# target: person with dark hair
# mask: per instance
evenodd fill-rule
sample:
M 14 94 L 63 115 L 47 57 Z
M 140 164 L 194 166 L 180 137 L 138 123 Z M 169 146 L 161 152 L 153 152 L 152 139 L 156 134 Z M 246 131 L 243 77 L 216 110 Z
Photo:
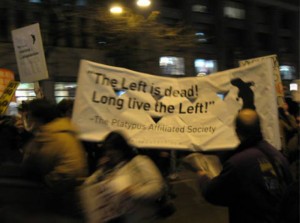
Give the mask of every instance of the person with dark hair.
M 164 187 L 164 181 L 158 169 L 149 157 L 142 155 L 138 155 L 128 143 L 125 137 L 119 132 L 111 132 L 106 138 L 103 145 L 104 155 L 100 161 L 99 169 L 94 172 L 85 182 L 84 186 L 89 186 L 101 181 L 114 182 L 118 181 L 118 179 L 122 179 L 123 184 L 116 183 L 122 188 L 117 189 L 113 186 L 108 186 L 109 190 L 113 191 L 117 195 L 130 200 L 130 207 L 120 207 L 126 209 L 125 213 L 118 217 L 109 220 L 110 223 L 142 223 L 152 222 L 156 218 L 157 208 L 156 200 L 162 195 Z M 100 207 L 106 204 L 99 204 Z M 119 208 L 118 212 L 122 212 Z
M 236 134 L 240 140 L 240 144 L 236 149 L 233 154 L 223 165 L 223 169 L 219 175 L 211 179 L 205 170 L 199 170 L 197 173 L 199 177 L 199 182 L 204 198 L 209 202 L 216 205 L 227 206 L 229 210 L 230 223 L 271 223 L 278 222 L 280 209 L 280 204 L 286 187 L 292 183 L 292 176 L 290 172 L 288 162 L 280 152 L 267 142 L 263 138 L 260 126 L 260 120 L 256 111 L 251 109 L 242 109 L 238 114 L 236 120 Z
M 124 161 L 124 162 L 129 161 L 137 155 L 133 150 L 133 148 L 128 144 L 126 140 L 120 133 L 116 132 L 111 132 L 106 138 L 104 142 L 103 147 L 105 154 L 106 157 L 108 158 L 105 167 L 109 168 L 113 168 L 117 165 Z
M 73 110 L 74 100 L 70 99 L 62 99 L 57 105 L 59 110 L 62 117 L 67 117 L 71 118 Z
M 68 199 L 72 199 L 73 193 L 80 179 L 87 176 L 87 164 L 86 155 L 82 145 L 77 136 L 76 130 L 72 125 L 69 119 L 60 117 L 60 114 L 56 104 L 44 99 L 34 99 L 28 103 L 28 121 L 32 127 L 32 131 L 34 132 L 34 138 L 24 147 L 24 155 L 22 165 L 26 175 L 45 184 L 46 186 L 53 195 L 54 200 L 57 199 L 54 205 L 58 207 L 67 203 L 63 208 L 64 211 L 69 208 L 72 204 L 68 203 Z

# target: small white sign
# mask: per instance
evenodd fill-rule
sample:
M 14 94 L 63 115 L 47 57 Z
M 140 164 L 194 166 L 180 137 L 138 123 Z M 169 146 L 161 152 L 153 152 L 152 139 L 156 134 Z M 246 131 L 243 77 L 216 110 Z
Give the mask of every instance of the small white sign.
M 39 24 L 38 23 L 21 28 L 12 31 L 13 42 L 16 55 L 17 64 L 21 82 L 33 82 L 45 79 L 48 79 L 48 74 L 46 62 L 44 52 L 40 30 Z

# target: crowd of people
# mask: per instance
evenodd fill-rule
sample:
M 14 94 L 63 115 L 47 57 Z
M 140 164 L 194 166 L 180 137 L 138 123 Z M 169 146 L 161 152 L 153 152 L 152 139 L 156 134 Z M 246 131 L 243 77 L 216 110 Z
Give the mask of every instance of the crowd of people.
M 124 133 L 116 131 L 109 133 L 101 145 L 81 141 L 78 137 L 78 131 L 72 124 L 71 119 L 73 100 L 64 100 L 57 104 L 45 99 L 35 99 L 21 105 L 19 109 L 20 117 L 2 116 L 0 120 L 1 141 L 0 160 L 0 176 L 10 175 L 20 177 L 31 181 L 38 182 L 42 185 L 47 194 L 46 207 L 56 213 L 82 219 L 89 222 L 128 223 L 143 223 L 152 222 L 161 217 L 171 215 L 175 210 L 175 206 L 167 206 L 166 196 L 172 195 L 168 182 L 170 155 L 169 151 L 158 150 L 149 152 L 133 148 L 128 142 Z M 230 223 L 245 223 L 249 222 L 266 223 L 295 223 L 299 221 L 299 123 L 296 116 L 289 113 L 288 105 L 279 108 L 279 119 L 282 143 L 281 151 L 275 148 L 265 141 L 261 131 L 259 114 L 253 109 L 242 109 L 238 114 L 235 122 L 236 132 L 241 144 L 224 160 L 222 172 L 217 177 L 212 177 L 202 169 L 195 170 L 199 183 L 199 189 L 207 201 L 213 204 L 228 207 Z M 90 187 L 100 182 L 107 182 L 106 186 L 113 196 L 118 195 L 118 200 L 127 205 L 123 212 L 115 213 L 104 219 L 100 219 L 91 214 L 91 207 L 81 200 L 80 190 Z M 108 205 L 114 199 L 110 197 L 97 207 Z M 6 173 L 10 167 L 13 171 Z M 0 206 L 0 220 L 2 211 Z

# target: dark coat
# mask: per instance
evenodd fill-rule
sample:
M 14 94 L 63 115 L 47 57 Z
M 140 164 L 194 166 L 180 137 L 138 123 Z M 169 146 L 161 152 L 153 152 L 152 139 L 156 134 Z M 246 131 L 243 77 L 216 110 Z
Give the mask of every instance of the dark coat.
M 235 152 L 224 164 L 223 169 L 219 176 L 216 177 L 206 183 L 202 191 L 205 198 L 208 202 L 216 205 L 227 206 L 229 210 L 230 223 L 272 223 L 278 220 L 278 208 L 282 193 L 279 187 L 278 179 L 271 164 L 268 159 L 261 150 L 262 149 L 273 157 L 279 162 L 288 184 L 291 182 L 292 178 L 289 169 L 287 160 L 282 156 L 283 155 L 268 143 L 264 141 L 261 141 L 253 146 L 254 142 L 248 143 L 245 145 L 240 145 Z

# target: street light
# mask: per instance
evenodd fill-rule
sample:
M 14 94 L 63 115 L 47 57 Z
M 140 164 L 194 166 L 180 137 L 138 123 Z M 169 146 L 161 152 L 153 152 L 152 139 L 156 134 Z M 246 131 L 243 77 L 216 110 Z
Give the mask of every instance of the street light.
M 112 5 L 109 10 L 110 10 L 110 13 L 115 14 L 122 14 L 123 12 L 123 7 L 117 3 L 117 4 Z M 151 1 L 149 0 L 137 0 L 136 2 L 137 6 L 142 7 L 140 8 L 145 8 L 150 6 L 151 5 Z
M 150 6 L 151 2 L 150 0 L 138 0 L 137 3 L 138 6 L 141 7 L 146 7 Z
M 119 5 L 114 5 L 110 8 L 110 12 L 113 14 L 121 14 L 123 12 L 123 8 Z

